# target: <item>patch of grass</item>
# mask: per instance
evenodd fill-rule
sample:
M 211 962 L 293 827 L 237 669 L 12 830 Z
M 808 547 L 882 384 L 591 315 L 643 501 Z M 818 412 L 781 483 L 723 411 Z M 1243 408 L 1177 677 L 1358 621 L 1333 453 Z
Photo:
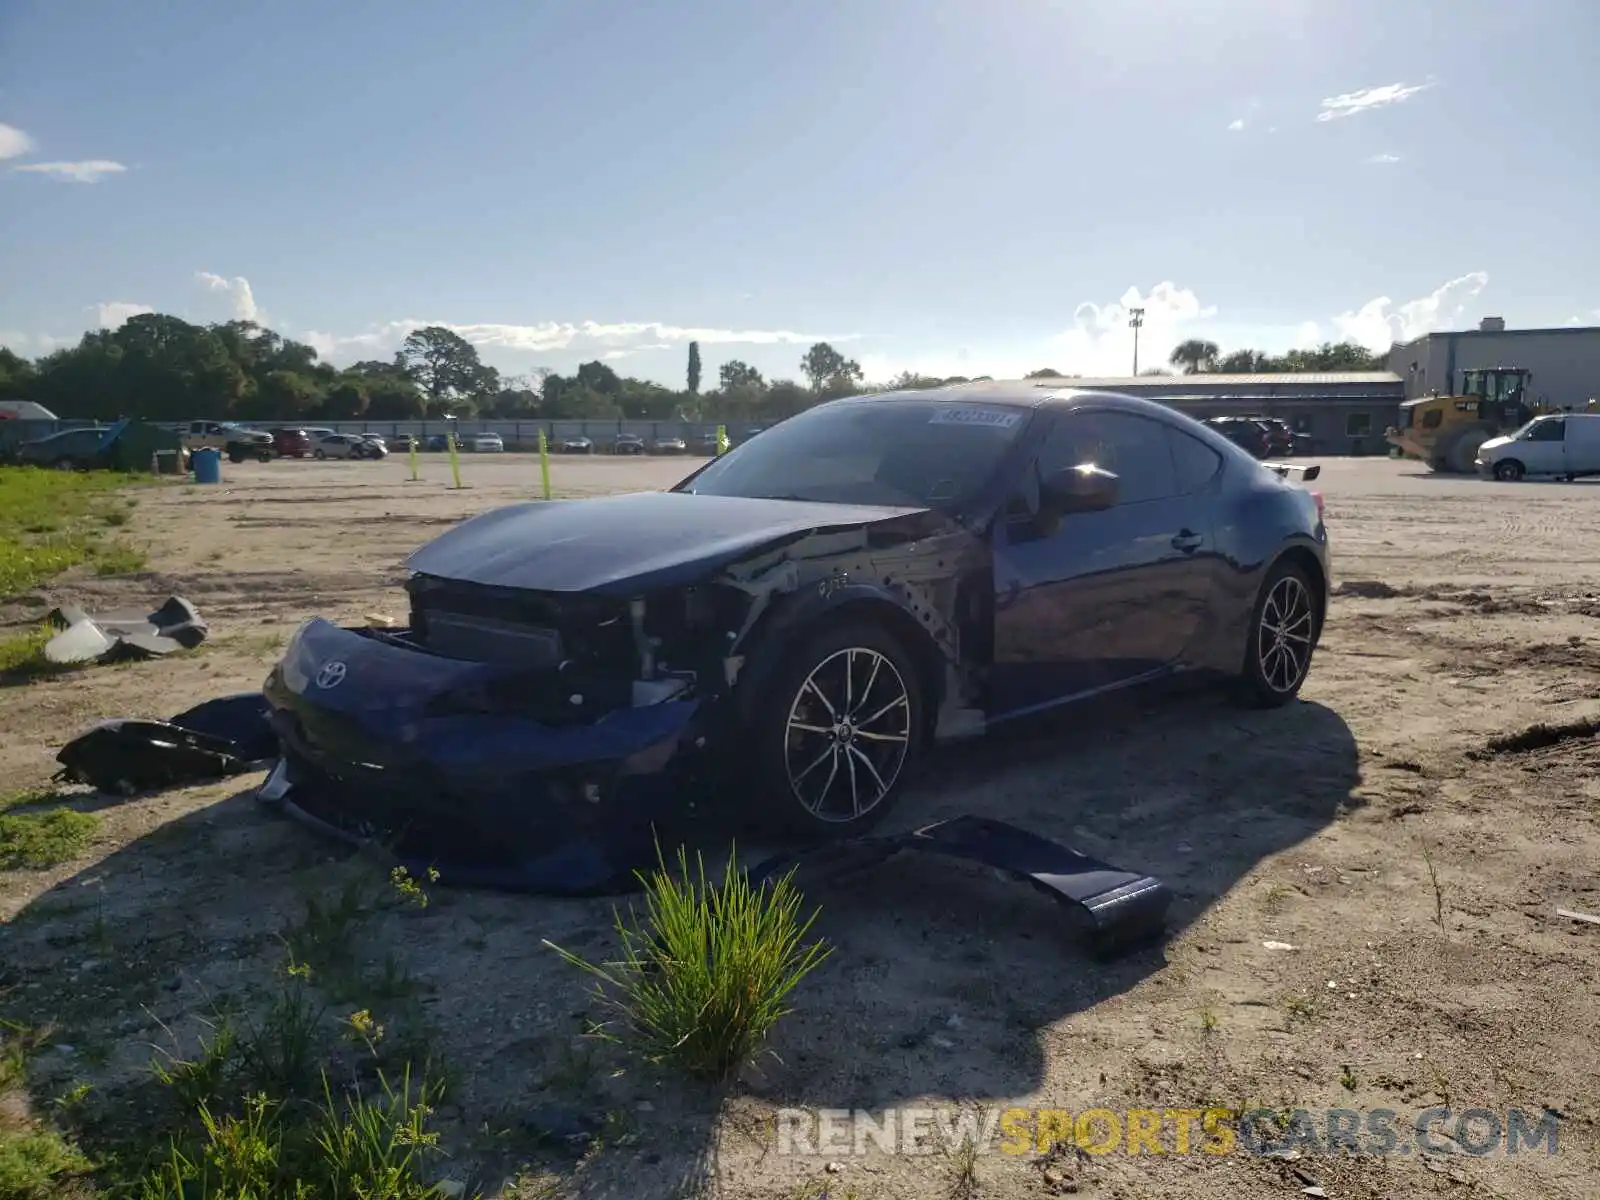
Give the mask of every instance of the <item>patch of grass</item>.
M 0 1129 L 0 1196 L 8 1200 L 53 1200 L 64 1195 L 64 1185 L 90 1171 L 91 1164 L 79 1150 L 55 1131 L 43 1126 L 13 1131 Z
M 64 808 L 57 808 L 39 812 L 0 812 L 0 871 L 22 868 L 43 869 L 74 858 L 84 850 L 100 824 L 95 815 Z
M 115 568 L 108 573 L 119 573 L 139 555 L 129 547 L 97 557 L 109 503 L 118 488 L 128 485 L 128 476 L 111 472 L 66 472 L 27 467 L 0 467 L 0 596 L 14 595 L 90 559 Z
M 27 1117 L 25 1110 L 0 1106 L 0 1196 L 7 1200 L 41 1200 L 63 1196 L 71 1182 L 87 1173 L 90 1164 L 83 1154 L 56 1131 Z M 47 1041 L 49 1031 L 34 1030 L 12 1021 L 0 1021 L 0 1098 L 26 1089 L 27 1057 Z
M 143 551 L 121 540 L 94 547 L 92 552 L 95 572 L 98 576 L 107 577 L 134 573 L 142 569 L 147 561 Z
M 805 943 L 817 913 L 801 918 L 799 894 L 789 876 L 755 888 L 731 855 L 720 887 L 712 885 L 697 854 L 697 873 L 691 877 L 685 850 L 679 849 L 679 879 L 669 873 L 658 852 L 659 869 L 639 876 L 645 891 L 645 914 L 613 915 L 623 957 L 617 964 L 592 964 L 545 939 L 545 945 L 594 978 L 596 1001 L 612 1018 L 596 1030 L 653 1065 L 670 1065 L 698 1078 L 720 1081 L 748 1061 L 788 1010 L 787 1001 L 794 988 L 832 952 L 823 942 Z
M 43 656 L 44 647 L 56 631 L 47 623 L 23 632 L 0 638 L 0 680 L 19 681 L 43 675 L 58 673 L 69 668 L 49 662 Z

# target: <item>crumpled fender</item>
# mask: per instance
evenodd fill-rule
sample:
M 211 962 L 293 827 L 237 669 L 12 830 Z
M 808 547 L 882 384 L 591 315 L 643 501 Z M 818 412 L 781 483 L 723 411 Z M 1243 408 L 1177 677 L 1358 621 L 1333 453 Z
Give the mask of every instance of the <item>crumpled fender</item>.
M 742 715 L 748 719 L 754 699 L 765 694 L 771 679 L 782 666 L 785 653 L 792 643 L 789 635 L 795 630 L 806 627 L 830 611 L 865 601 L 888 604 L 915 622 L 917 618 L 897 592 L 878 581 L 848 580 L 841 573 L 825 577 L 777 600 L 772 610 L 757 628 L 755 649 L 739 675 L 738 696 Z
M 833 879 L 882 864 L 905 851 L 925 851 L 987 865 L 1031 886 L 1086 917 L 1091 948 L 1101 955 L 1117 954 L 1153 940 L 1162 932 L 1174 894 L 1161 880 L 1107 864 L 1073 849 L 999 820 L 969 814 L 896 835 L 859 837 L 778 855 L 753 868 L 749 877 L 757 884 L 795 870 L 796 885 L 821 876 Z

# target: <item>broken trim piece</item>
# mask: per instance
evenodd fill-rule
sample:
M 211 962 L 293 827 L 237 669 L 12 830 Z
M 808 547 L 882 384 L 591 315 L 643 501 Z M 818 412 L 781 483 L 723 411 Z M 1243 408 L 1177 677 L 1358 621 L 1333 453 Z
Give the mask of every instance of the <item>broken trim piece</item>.
M 834 876 L 880 865 L 904 851 L 921 850 L 983 864 L 1034 886 L 1058 902 L 1070 905 L 1088 917 L 1091 947 L 1100 955 L 1119 954 L 1155 939 L 1163 930 L 1174 895 L 1162 881 L 1109 865 L 1075 850 L 999 820 L 967 815 L 898 835 L 861 837 L 772 857 L 752 870 L 751 877 L 756 883 L 779 876 L 791 868 L 812 869 L 835 866 Z
M 182 649 L 193 649 L 205 640 L 210 629 L 195 607 L 183 597 L 171 596 L 151 613 L 126 610 L 94 615 L 68 604 L 50 612 L 48 621 L 60 631 L 46 643 L 43 653 L 47 661 L 62 665 L 160 656 Z

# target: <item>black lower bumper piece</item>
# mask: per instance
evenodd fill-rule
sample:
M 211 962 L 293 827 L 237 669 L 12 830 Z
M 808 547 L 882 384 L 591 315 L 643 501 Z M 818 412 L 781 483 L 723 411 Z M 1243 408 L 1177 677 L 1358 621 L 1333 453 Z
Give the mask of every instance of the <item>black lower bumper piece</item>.
M 753 882 L 774 879 L 794 869 L 797 886 L 822 879 L 835 879 L 880 865 L 906 851 L 924 851 L 986 865 L 1027 883 L 1087 917 L 1090 949 L 1103 956 L 1120 954 L 1160 938 L 1174 895 L 1160 880 L 1106 864 L 1076 850 L 998 820 L 968 814 L 899 835 L 862 837 L 777 855 L 752 869 Z
M 63 746 L 56 757 L 61 766 L 55 778 L 59 781 L 85 784 L 107 794 L 126 794 L 216 780 L 259 768 L 278 754 L 277 739 L 267 719 L 267 705 L 261 693 L 242 693 L 208 701 L 166 720 L 118 719 L 100 723 Z

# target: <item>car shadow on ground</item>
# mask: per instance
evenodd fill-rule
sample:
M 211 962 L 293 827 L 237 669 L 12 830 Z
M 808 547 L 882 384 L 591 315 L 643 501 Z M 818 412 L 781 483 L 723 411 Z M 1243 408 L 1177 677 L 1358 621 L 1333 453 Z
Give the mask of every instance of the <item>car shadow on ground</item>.
M 366 889 L 332 969 L 364 979 L 390 976 L 385 998 L 330 1000 L 330 1022 L 363 1005 L 448 1061 L 456 1085 L 437 1118 L 454 1156 L 446 1171 L 493 1186 L 520 1162 L 532 1161 L 561 1177 L 570 1196 L 673 1196 L 724 1173 L 724 1160 L 771 1150 L 770 1107 L 869 1109 L 1027 1097 L 1052 1086 L 1043 1042 L 1046 1028 L 1134 989 L 1167 966 L 1161 944 L 1107 963 L 1088 958 L 1062 908 L 1035 890 L 958 861 L 912 854 L 805 896 L 833 953 L 799 987 L 766 1055 L 729 1088 L 714 1090 L 628 1068 L 615 1049 L 582 1036 L 593 1011 L 587 979 L 548 950 L 545 939 L 597 962 L 613 957 L 613 899 L 576 901 L 432 888 L 426 906 L 392 892 L 381 868 L 259 808 L 248 791 L 217 787 L 218 800 L 158 827 L 40 897 L 0 932 L 0 1016 L 35 1026 L 51 1023 L 73 1051 L 39 1055 L 30 1082 L 40 1111 L 90 1075 L 111 1081 L 76 1113 L 90 1148 L 104 1133 L 96 1106 L 148 1102 L 152 1045 L 190 1054 L 221 1001 L 260 1009 L 283 984 L 290 953 L 315 923 L 308 901 L 327 913 L 353 885 Z M 1181 933 L 1266 859 L 1311 838 L 1349 804 L 1358 779 L 1357 744 L 1340 716 L 1313 701 L 1252 713 L 1205 692 L 1112 701 L 939 750 L 882 833 L 972 812 L 992 816 L 1167 882 L 1176 893 L 1168 937 Z

